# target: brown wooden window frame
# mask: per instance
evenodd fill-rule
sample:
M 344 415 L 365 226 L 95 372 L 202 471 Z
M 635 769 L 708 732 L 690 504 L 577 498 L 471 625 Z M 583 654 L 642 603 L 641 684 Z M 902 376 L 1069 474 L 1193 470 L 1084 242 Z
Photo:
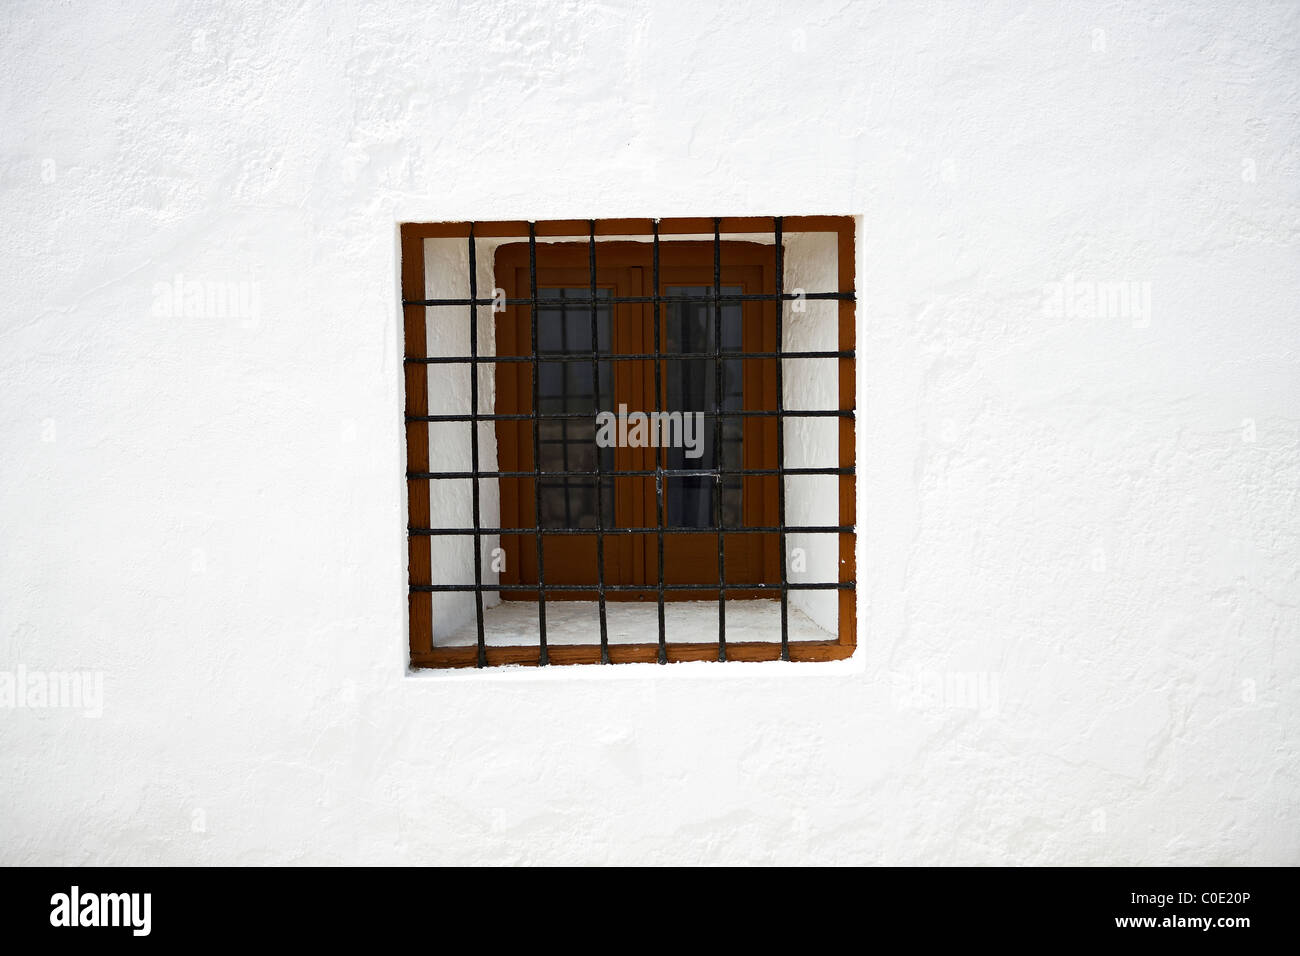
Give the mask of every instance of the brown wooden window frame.
M 653 361 L 625 356 L 653 354 L 651 301 L 613 305 L 611 352 L 613 402 L 641 412 L 664 407 L 669 353 L 659 361 L 662 373 L 656 380 Z M 655 528 L 657 484 L 653 475 L 619 476 L 668 468 L 668 448 L 615 448 L 616 467 L 609 477 L 619 508 L 613 528 Z M 501 584 L 537 584 L 534 478 L 500 478 L 501 526 L 526 530 L 500 537 L 506 560 Z M 619 586 L 644 585 L 645 589 L 608 591 L 608 601 L 644 601 L 657 598 L 657 534 L 608 534 L 604 540 L 605 583 Z M 665 599 L 718 601 L 717 550 L 708 533 L 665 535 L 665 584 L 698 586 L 698 590 L 666 592 Z M 651 298 L 651 252 L 644 242 L 610 242 L 599 245 L 596 286 L 613 292 L 615 298 Z M 727 582 L 780 585 L 779 534 L 726 533 L 724 564 Z M 597 584 L 596 535 L 549 534 L 541 530 L 548 584 Z M 756 243 L 722 242 L 721 285 L 750 294 L 774 293 L 772 249 Z M 685 241 L 663 244 L 660 257 L 660 296 L 667 296 L 672 286 L 712 286 L 712 242 Z M 550 287 L 588 285 L 588 246 L 580 242 L 538 246 L 537 283 L 543 297 Z M 743 471 L 779 471 L 775 417 L 741 419 Z M 776 475 L 739 475 L 744 527 L 778 526 Z M 531 416 L 531 366 L 517 363 L 498 366 L 496 413 Z M 776 408 L 776 359 L 739 359 L 744 380 L 742 410 Z M 503 472 L 533 469 L 529 420 L 497 420 L 498 461 Z M 503 245 L 497 249 L 494 273 L 508 300 L 528 296 L 530 253 L 526 243 Z M 774 302 L 749 302 L 742 305 L 742 352 L 775 352 Z M 496 355 L 530 355 L 528 306 L 509 306 L 496 320 Z M 769 598 L 764 590 L 727 590 L 729 600 Z M 547 600 L 590 600 L 588 592 L 557 591 Z M 504 591 L 501 599 L 537 601 L 537 591 Z
M 811 216 L 764 218 L 428 223 L 401 224 L 401 290 L 404 320 L 408 506 L 409 641 L 411 666 L 437 668 L 505 665 L 745 660 L 825 661 L 849 657 L 856 647 L 854 408 L 855 267 L 853 217 Z M 566 536 L 536 530 L 536 465 L 531 450 L 538 418 L 532 411 L 531 383 L 539 360 L 526 336 L 533 308 L 546 299 L 540 288 L 559 284 L 612 290 L 611 348 L 597 357 L 623 372 L 610 378 L 625 397 L 662 403 L 664 356 L 650 339 L 661 331 L 667 286 L 742 287 L 744 372 L 742 494 L 743 526 L 755 533 L 664 534 L 660 484 L 665 461 L 664 449 L 619 450 L 611 483 L 624 486 L 613 528 Z M 783 286 L 782 234 L 828 232 L 836 235 L 838 289 L 805 291 L 808 298 L 835 298 L 838 303 L 838 408 L 824 412 L 838 418 L 839 553 L 838 595 L 838 633 L 832 641 L 786 641 L 784 621 L 789 591 L 811 586 L 787 581 L 784 555 L 784 478 L 778 455 L 780 421 L 803 412 L 784 410 L 777 396 L 782 360 L 778 301 L 796 298 Z M 491 646 L 483 642 L 483 592 L 498 592 L 502 599 L 536 601 L 543 616 L 547 601 L 593 597 L 560 578 L 591 566 L 594 547 L 604 552 L 599 582 L 602 638 L 600 644 Z M 501 528 L 483 530 L 479 520 L 478 481 L 473 479 L 474 527 L 459 532 L 430 528 L 430 482 L 447 475 L 429 471 L 429 424 L 450 419 L 471 423 L 474 449 L 473 475 L 498 481 L 501 494 Z M 464 307 L 470 314 L 471 353 L 459 361 L 496 365 L 497 401 L 492 414 L 478 412 L 477 375 L 472 375 L 474 409 L 464 416 L 429 416 L 427 375 L 455 358 L 427 356 L 427 309 Z M 728 600 L 780 595 L 783 622 L 781 642 L 755 641 L 666 642 L 663 628 L 663 600 L 714 600 L 722 618 Z M 471 247 L 468 299 L 426 300 L 424 239 L 465 238 Z M 433 643 L 433 593 L 469 589 L 477 594 L 478 646 L 437 647 Z M 505 290 L 508 307 L 495 315 L 496 355 L 477 355 L 478 308 L 495 302 L 475 288 L 474 242 L 492 237 L 518 241 L 501 244 L 494 265 L 495 284 Z M 658 643 L 610 644 L 604 640 L 604 601 L 652 599 L 660 603 Z M 432 581 L 431 540 L 441 532 L 474 534 L 475 586 L 447 585 Z M 499 534 L 508 569 L 497 584 L 483 584 L 480 538 Z M 479 469 L 477 424 L 494 419 L 500 456 L 496 473 Z M 723 558 L 711 580 L 702 571 L 699 543 L 713 537 Z M 743 242 L 722 236 L 773 233 L 774 243 Z M 652 241 L 598 240 L 603 236 L 652 237 Z M 664 571 L 662 553 L 681 549 Z M 539 594 L 536 560 L 546 558 Z M 711 235 L 706 241 L 663 237 Z M 548 557 L 573 551 L 563 564 Z

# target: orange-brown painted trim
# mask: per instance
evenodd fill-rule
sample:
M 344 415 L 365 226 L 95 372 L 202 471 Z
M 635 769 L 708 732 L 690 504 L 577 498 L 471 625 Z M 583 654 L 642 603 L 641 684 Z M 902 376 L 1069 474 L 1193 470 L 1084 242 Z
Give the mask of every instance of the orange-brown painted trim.
M 849 216 L 794 216 L 784 218 L 785 233 L 812 232 L 852 233 L 854 219 Z M 402 223 L 402 233 L 416 238 L 468 238 L 470 231 L 470 222 L 441 222 L 437 223 Z M 649 236 L 653 231 L 653 220 L 646 217 L 595 220 L 596 236 L 622 235 Z M 660 235 L 713 234 L 714 219 L 705 217 L 673 217 L 660 220 Z M 536 236 L 545 238 L 566 237 L 584 238 L 589 234 L 588 220 L 538 220 L 536 224 Z M 526 238 L 528 234 L 528 221 L 479 221 L 474 224 L 474 235 L 480 238 Z M 769 233 L 772 229 L 772 218 L 747 216 L 743 217 L 721 217 L 721 233 Z
M 446 668 L 473 667 L 476 663 L 476 646 L 434 648 L 431 653 L 411 657 L 413 668 Z M 844 659 L 852 654 L 853 648 L 834 641 L 796 642 L 789 643 L 791 661 L 826 661 Z M 781 645 L 775 642 L 727 642 L 727 661 L 779 661 Z M 547 649 L 551 665 L 600 664 L 601 649 L 598 645 L 552 645 Z M 536 666 L 538 661 L 537 645 L 487 647 L 488 666 L 516 665 Z M 669 643 L 667 647 L 668 662 L 717 661 L 718 643 Z M 609 644 L 610 663 L 653 663 L 657 661 L 658 644 Z
M 419 230 L 403 226 L 401 230 L 401 293 L 404 301 L 424 299 L 424 240 Z M 432 594 L 428 592 L 411 592 L 408 596 L 409 640 L 412 659 L 432 649 Z M 405 415 L 428 415 L 428 368 L 422 364 L 404 364 Z M 426 310 L 419 306 L 403 306 L 404 356 L 414 358 L 427 357 Z M 426 536 L 408 535 L 408 580 L 411 585 L 431 585 L 431 540 Z M 429 471 L 429 431 L 425 422 L 407 422 L 406 427 L 408 471 L 425 472 Z M 407 479 L 408 519 L 412 526 L 428 527 L 430 519 L 429 480 Z

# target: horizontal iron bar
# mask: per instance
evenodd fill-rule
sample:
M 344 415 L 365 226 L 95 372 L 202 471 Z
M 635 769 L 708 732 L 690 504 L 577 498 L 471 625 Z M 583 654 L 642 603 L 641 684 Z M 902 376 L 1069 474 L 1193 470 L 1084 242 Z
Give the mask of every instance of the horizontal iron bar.
M 723 293 L 717 296 L 710 292 L 692 295 L 636 296 L 599 296 L 594 300 L 597 305 L 619 304 L 688 303 L 744 302 L 815 300 L 855 301 L 855 292 L 786 293 L 779 295 L 772 293 Z M 529 305 L 533 305 L 534 301 L 530 296 L 504 299 L 484 298 L 440 298 L 402 301 L 404 306 L 442 307 L 458 306 Z M 539 297 L 535 301 L 537 308 L 590 307 L 593 301 L 590 296 L 570 297 Z
M 472 421 L 527 421 L 535 419 L 543 421 L 550 420 L 594 420 L 596 412 L 555 412 L 551 413 L 521 413 L 495 414 L 481 413 L 475 416 L 469 414 L 417 415 L 405 415 L 406 422 L 455 423 L 468 423 Z M 793 410 L 787 409 L 779 410 L 758 410 L 730 411 L 701 411 L 708 417 L 731 418 L 762 417 L 827 417 L 854 418 L 854 411 L 841 409 Z
M 689 469 L 635 470 L 609 472 L 583 471 L 577 470 L 540 472 L 541 479 L 597 477 L 616 478 L 654 477 L 660 475 L 667 477 L 731 477 L 792 475 L 797 476 L 819 476 L 852 475 L 856 472 L 853 467 L 840 467 L 808 468 L 764 469 L 695 470 Z M 517 478 L 532 478 L 537 473 L 529 471 L 430 472 L 407 472 L 407 480 L 425 480 Z
M 731 360 L 752 359 L 855 359 L 855 350 L 815 351 L 724 352 L 724 359 Z M 441 356 L 405 357 L 404 362 L 408 364 L 462 364 L 533 363 L 533 355 L 507 355 L 503 356 Z M 691 352 L 685 353 L 598 353 L 600 361 L 709 360 L 716 359 L 715 353 Z M 539 362 L 587 362 L 591 360 L 591 352 L 549 354 L 544 352 L 537 356 Z
M 655 526 L 647 527 L 607 527 L 601 530 L 601 534 L 656 534 L 661 530 L 666 534 L 777 534 L 783 530 L 788 534 L 842 534 L 854 532 L 854 526 L 810 526 L 753 526 L 739 527 L 725 526 L 721 529 L 714 527 Z M 567 535 L 596 535 L 598 528 L 579 528 L 539 529 L 530 528 L 478 528 L 477 533 L 483 535 L 526 535 L 530 536 Z M 408 534 L 414 536 L 458 536 L 475 534 L 475 528 L 434 528 L 408 527 Z
M 790 582 L 784 585 L 777 583 L 756 583 L 740 584 L 728 583 L 721 589 L 725 591 L 748 590 L 764 590 L 779 591 L 783 588 L 789 590 L 855 590 L 855 582 Z M 463 585 L 448 584 L 444 585 L 408 585 L 412 593 L 428 592 L 517 591 L 539 591 L 538 584 L 507 585 L 503 584 Z M 542 592 L 566 591 L 571 592 L 590 592 L 594 594 L 601 588 L 597 585 L 570 585 L 546 584 L 539 587 Z M 656 584 L 645 585 L 625 584 L 619 585 L 605 584 L 604 591 L 627 591 L 656 592 L 660 586 Z M 710 585 L 698 585 L 665 584 L 661 587 L 666 591 L 718 591 L 719 587 L 716 582 Z

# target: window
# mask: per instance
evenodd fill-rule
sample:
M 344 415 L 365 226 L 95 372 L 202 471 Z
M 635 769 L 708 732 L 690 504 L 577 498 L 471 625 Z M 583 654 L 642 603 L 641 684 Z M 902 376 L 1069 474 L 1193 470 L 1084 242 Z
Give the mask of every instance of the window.
M 434 667 L 690 660 L 825 660 L 848 656 L 854 647 L 853 224 L 848 216 L 769 219 L 412 224 L 402 226 L 402 287 L 405 341 L 411 664 Z

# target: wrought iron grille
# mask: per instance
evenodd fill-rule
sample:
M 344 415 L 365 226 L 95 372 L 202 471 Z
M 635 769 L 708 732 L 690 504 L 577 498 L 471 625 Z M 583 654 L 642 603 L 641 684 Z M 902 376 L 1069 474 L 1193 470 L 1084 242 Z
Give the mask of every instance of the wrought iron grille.
M 854 341 L 853 220 L 849 217 L 797 217 L 404 224 L 401 228 L 402 280 L 405 343 L 410 637 L 412 666 L 444 667 L 534 664 L 688 660 L 825 660 L 849 656 L 855 644 L 854 477 Z M 713 448 L 721 450 L 724 418 L 776 418 L 776 468 L 724 468 L 719 450 L 709 468 L 667 468 L 657 455 L 654 469 L 606 471 L 598 451 L 594 468 L 541 469 L 542 422 L 591 418 L 590 412 L 541 412 L 538 395 L 541 362 L 591 362 L 593 388 L 599 390 L 601 360 L 653 362 L 655 413 L 661 412 L 663 362 L 687 360 L 713 360 Z M 717 593 L 718 637 L 706 647 L 666 639 L 665 594 L 706 590 L 704 585 L 665 583 L 664 540 L 667 534 L 703 534 L 717 537 L 717 581 L 706 586 Z M 649 236 L 652 293 L 638 296 L 600 295 L 596 284 L 600 236 Z M 839 289 L 785 291 L 784 234 L 827 231 L 837 235 Z M 712 233 L 713 287 L 692 295 L 660 295 L 661 237 Z M 722 278 L 723 236 L 770 232 L 775 263 L 773 293 L 727 293 Z M 528 240 L 529 294 L 525 297 L 482 296 L 477 281 L 477 240 L 505 237 Z M 484 593 L 513 591 L 537 594 L 537 642 L 530 647 L 490 645 L 486 639 Z M 538 238 L 586 240 L 588 296 L 538 294 Z M 783 349 L 783 303 L 800 299 L 838 302 L 838 348 L 831 350 Z M 727 593 L 774 592 L 780 603 L 780 641 L 727 645 Z M 839 465 L 832 467 L 785 467 L 785 419 L 824 417 L 839 419 Z M 547 593 L 592 593 L 598 605 L 599 644 L 547 646 Z M 727 526 L 723 519 L 721 485 L 724 479 L 772 475 L 777 481 L 777 524 Z M 786 525 L 786 477 L 801 475 L 838 476 L 840 523 L 833 525 Z M 784 363 L 805 359 L 834 359 L 838 368 L 837 408 L 787 409 L 784 397 Z M 737 359 L 774 360 L 776 383 L 774 408 L 724 410 L 722 362 Z M 591 479 L 596 490 L 595 528 L 541 527 L 543 480 Z M 606 597 L 622 590 L 657 594 L 657 644 L 610 644 Z M 623 304 L 650 304 L 653 318 L 653 351 L 614 354 L 599 347 L 598 309 Z M 468 252 L 467 297 L 425 298 L 424 239 L 465 239 Z M 774 302 L 776 350 L 722 350 L 723 305 L 736 302 Z M 790 641 L 789 593 L 800 590 L 839 591 L 839 632 L 833 642 Z M 532 469 L 481 470 L 479 422 L 526 421 L 532 426 Z M 531 367 L 532 403 L 528 413 L 481 412 L 478 366 L 523 363 Z M 657 543 L 657 573 L 654 585 L 606 583 L 605 538 L 620 535 L 655 535 Z M 480 480 L 531 479 L 535 520 L 531 528 L 482 526 Z M 538 575 L 535 583 L 484 582 L 482 539 L 506 534 L 534 537 Z M 546 583 L 544 535 L 593 535 L 596 542 L 595 584 Z M 529 355 L 480 355 L 478 307 L 503 305 L 527 308 L 531 349 Z M 727 580 L 725 536 L 774 533 L 778 538 L 779 582 Z M 654 478 L 656 525 L 624 528 L 607 522 L 603 490 L 607 478 Z M 700 303 L 713 309 L 713 350 L 664 352 L 661 308 L 676 303 Z M 787 566 L 787 535 L 830 534 L 839 536 L 837 581 L 790 581 Z M 441 591 L 474 593 L 476 642 L 473 648 L 433 646 L 432 595 Z M 590 307 L 592 349 L 540 354 L 538 333 L 540 309 Z M 666 524 L 664 482 L 675 477 L 716 482 L 712 527 Z M 435 528 L 430 525 L 430 481 L 470 480 L 472 527 Z M 428 376 L 433 366 L 469 366 L 469 410 L 454 414 L 428 414 Z M 473 584 L 432 581 L 430 550 L 433 539 L 444 536 L 473 537 Z M 470 471 L 439 471 L 430 469 L 429 425 L 456 422 L 470 426 Z M 427 355 L 426 309 L 467 309 L 468 355 Z

